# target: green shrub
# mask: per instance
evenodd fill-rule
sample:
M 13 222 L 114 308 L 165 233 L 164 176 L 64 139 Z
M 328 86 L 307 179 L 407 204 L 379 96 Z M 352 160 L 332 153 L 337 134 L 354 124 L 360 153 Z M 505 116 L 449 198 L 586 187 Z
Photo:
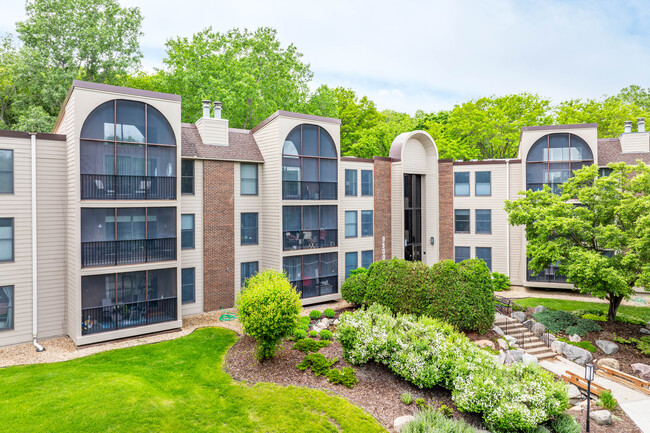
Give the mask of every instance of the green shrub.
M 310 332 L 309 330 L 308 336 L 312 338 L 316 338 L 318 336 L 318 332 L 315 330 L 311 330 Z
M 316 377 L 322 375 L 326 375 L 332 365 L 336 363 L 339 360 L 337 358 L 333 358 L 329 360 L 323 355 L 319 353 L 313 353 L 306 355 L 302 362 L 297 365 L 297 369 L 304 370 L 310 368 Z
M 431 410 L 425 410 L 415 415 L 415 419 L 404 426 L 401 431 L 403 433 L 430 433 L 434 432 L 439 433 L 477 433 L 477 430 L 473 427 L 461 420 L 456 420 L 448 418 L 439 412 Z
M 353 388 L 359 380 L 356 377 L 355 371 L 350 367 L 345 367 L 340 370 L 336 368 L 332 368 L 325 374 L 329 382 L 335 384 L 341 384 L 349 388 Z
M 298 341 L 307 337 L 307 333 L 305 330 L 301 329 L 296 329 L 293 334 L 293 339 L 297 341 Z
M 333 336 L 332 332 L 326 329 L 324 329 L 320 331 L 320 338 L 324 340 L 331 340 L 332 336 Z
M 614 411 L 618 406 L 618 404 L 616 400 L 613 396 L 611 392 L 607 390 L 603 390 L 601 394 L 600 399 L 596 402 L 601 407 L 610 411 Z
M 310 319 L 315 320 L 319 319 L 320 318 L 322 314 L 320 311 L 316 310 L 311 310 L 309 314 Z
M 453 409 L 450 407 L 445 405 L 441 405 L 438 409 L 439 412 L 444 416 L 448 418 L 451 418 L 453 415 Z
M 423 398 L 417 398 L 415 401 L 415 405 L 419 408 L 417 409 L 423 410 L 427 409 L 429 407 L 427 404 L 425 399 Z
M 602 322 L 608 321 L 606 316 L 590 314 L 585 314 L 580 317 L 584 319 Z
M 617 337 L 615 333 L 613 335 L 613 340 L 618 343 L 623 344 L 632 344 L 632 342 L 621 337 Z
M 505 275 L 498 272 L 492 272 L 492 280 L 494 291 L 502 291 L 510 289 L 510 281 L 509 277 Z
M 591 342 L 587 341 L 573 342 L 566 338 L 559 338 L 557 339 L 566 343 L 589 351 L 593 353 L 597 353 L 597 347 L 592 344 Z
M 637 317 L 624 314 L 620 313 L 618 313 L 615 319 L 616 322 L 626 323 L 636 325 L 640 325 L 644 326 L 646 325 L 646 321 Z
M 401 401 L 406 405 L 410 405 L 413 401 L 413 397 L 411 393 L 407 391 L 408 392 L 403 392 L 400 396 Z
M 597 332 L 603 329 L 596 323 L 592 320 L 583 319 L 575 315 L 565 311 L 548 310 L 533 314 L 533 316 L 536 320 L 545 325 L 548 330 L 554 334 L 563 333 L 570 335 L 576 334 L 583 336 L 590 332 Z
M 324 340 L 318 341 L 307 338 L 304 338 L 299 340 L 293 345 L 292 349 L 295 350 L 301 351 L 307 354 L 311 352 L 318 352 L 320 349 L 329 345 L 331 341 L 326 341 Z
M 581 425 L 577 422 L 573 416 L 565 414 L 559 414 L 551 423 L 551 427 L 555 433 L 581 433 Z
M 363 284 L 365 289 L 361 299 L 358 291 L 342 291 L 342 295 L 345 300 L 352 303 L 370 305 L 376 303 L 386 306 L 394 313 L 422 315 L 444 320 L 463 330 L 475 331 L 483 333 L 492 327 L 494 319 L 493 290 L 491 273 L 482 260 L 467 260 L 459 264 L 449 261 L 438 262 L 430 267 L 421 262 L 414 262 L 398 259 L 374 262 L 368 271 L 357 275 L 364 279 Z
M 330 319 L 335 317 L 336 313 L 333 309 L 329 308 L 325 310 L 324 309 L 323 315 L 324 313 L 325 317 L 330 318 Z
M 295 289 L 288 281 L 286 274 L 270 270 L 266 270 L 249 278 L 238 299 L 237 306 L 239 317 L 244 333 L 256 339 L 258 343 L 256 354 L 257 359 L 267 359 L 273 357 L 282 339 L 290 335 L 294 331 L 302 307 L 299 295 Z
M 366 291 L 366 286 L 368 278 L 368 269 L 364 268 L 359 268 L 350 272 L 350 275 L 344 282 L 341 287 L 341 296 L 348 302 L 355 305 L 360 305 L 364 304 L 364 299 Z

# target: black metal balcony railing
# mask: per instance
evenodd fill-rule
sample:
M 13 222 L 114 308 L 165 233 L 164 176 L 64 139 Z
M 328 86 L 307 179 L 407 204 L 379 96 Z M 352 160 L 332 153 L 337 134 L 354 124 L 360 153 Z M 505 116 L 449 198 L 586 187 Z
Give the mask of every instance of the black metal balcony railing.
M 297 181 L 283 181 L 283 199 L 308 200 L 336 200 L 337 196 L 337 182 L 319 182 Z
M 176 259 L 176 238 L 161 238 L 157 239 L 147 239 L 112 241 L 84 242 L 81 245 L 82 267 L 105 266 L 165 261 Z
M 321 230 L 289 231 L 283 232 L 283 250 L 307 249 L 333 247 L 337 246 L 337 229 L 325 229 Z
M 300 280 L 291 281 L 291 284 L 295 286 L 296 290 L 300 292 L 301 298 L 308 298 L 333 294 L 338 292 L 338 277 L 336 276 L 331 276 L 316 278 L 304 278 Z
M 177 318 L 177 297 L 170 297 L 138 302 L 129 303 L 82 309 L 82 335 L 111 331 L 120 329 L 147 325 L 176 320 Z
M 138 199 L 143 200 L 171 200 L 176 198 L 176 177 L 134 176 L 91 174 L 81 174 L 81 199 L 100 200 Z
M 544 185 L 548 185 L 550 188 L 552 193 L 556 194 L 557 195 L 561 195 L 562 193 L 562 189 L 563 183 L 527 183 L 526 185 L 526 189 L 529 190 L 538 191 L 542 190 Z

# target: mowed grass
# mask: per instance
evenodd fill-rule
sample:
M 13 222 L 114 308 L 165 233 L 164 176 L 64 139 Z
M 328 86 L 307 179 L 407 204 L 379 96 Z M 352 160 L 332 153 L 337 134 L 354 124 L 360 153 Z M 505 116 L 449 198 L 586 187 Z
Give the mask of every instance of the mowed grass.
M 204 328 L 178 340 L 111 351 L 61 363 L 11 367 L 0 370 L 0 431 L 13 432 L 315 432 L 386 432 L 371 415 L 343 399 L 318 390 L 262 383 L 251 385 L 235 382 L 223 369 L 224 354 L 238 339 L 234 332 L 219 328 Z
M 537 298 L 526 298 L 513 301 L 524 307 L 534 307 L 541 305 L 551 310 L 562 310 L 566 311 L 585 310 L 599 310 L 606 314 L 608 310 L 609 304 L 583 301 L 561 300 L 557 299 Z M 618 313 L 622 313 L 628 315 L 637 317 L 650 323 L 650 307 L 641 307 L 621 305 L 618 310 Z

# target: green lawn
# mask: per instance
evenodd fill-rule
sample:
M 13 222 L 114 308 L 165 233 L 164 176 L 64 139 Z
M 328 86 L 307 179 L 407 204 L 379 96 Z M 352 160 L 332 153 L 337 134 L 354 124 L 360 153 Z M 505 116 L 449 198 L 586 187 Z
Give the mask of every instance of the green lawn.
M 534 307 L 542 305 L 549 309 L 554 310 L 574 311 L 577 310 L 599 310 L 607 314 L 609 304 L 592 302 L 563 300 L 542 298 L 526 298 L 513 301 L 522 306 L 529 307 Z M 627 306 L 623 305 L 618 308 L 618 313 L 622 313 L 628 315 L 638 317 L 650 323 L 650 307 L 645 307 Z
M 247 385 L 235 382 L 223 370 L 224 353 L 238 340 L 234 332 L 219 328 L 204 328 L 178 340 L 112 351 L 61 363 L 11 367 L 0 370 L 0 430 L 10 432 L 195 432 L 199 431 L 232 432 L 385 432 L 381 425 L 369 414 L 345 400 L 317 390 L 268 384 Z

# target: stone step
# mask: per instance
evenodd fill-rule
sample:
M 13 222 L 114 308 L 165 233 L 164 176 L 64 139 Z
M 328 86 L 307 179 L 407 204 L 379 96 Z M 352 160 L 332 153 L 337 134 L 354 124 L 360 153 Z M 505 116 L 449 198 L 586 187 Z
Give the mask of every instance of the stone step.
M 546 352 L 552 352 L 549 348 L 545 346 L 540 346 L 542 347 L 536 347 L 528 349 L 525 349 L 525 351 L 532 354 L 536 354 Z
M 547 351 L 540 354 L 535 354 L 535 355 L 539 362 L 540 361 L 557 357 L 559 355 L 556 353 L 551 351 Z
M 530 350 L 538 348 L 548 348 L 543 342 L 539 341 L 533 341 L 522 344 L 522 348 L 526 350 Z

